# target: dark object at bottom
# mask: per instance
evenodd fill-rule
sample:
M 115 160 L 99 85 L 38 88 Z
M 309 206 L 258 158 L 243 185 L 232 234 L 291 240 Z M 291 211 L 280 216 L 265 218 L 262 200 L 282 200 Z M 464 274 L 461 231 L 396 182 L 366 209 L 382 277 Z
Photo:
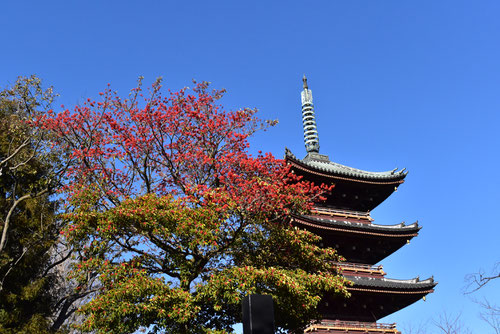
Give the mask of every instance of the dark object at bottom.
M 271 296 L 267 295 L 254 295 L 247 295 L 243 300 L 242 306 L 243 316 L 243 334 L 275 334 L 273 301 Z

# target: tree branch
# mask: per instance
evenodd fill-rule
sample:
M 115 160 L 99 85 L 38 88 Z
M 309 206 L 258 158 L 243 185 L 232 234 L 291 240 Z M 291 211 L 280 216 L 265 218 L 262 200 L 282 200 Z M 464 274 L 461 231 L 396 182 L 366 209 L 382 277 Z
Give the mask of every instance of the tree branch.
M 22 196 L 15 201 L 11 207 L 5 219 L 0 243 L 0 253 L 2 252 L 5 247 L 7 238 L 7 233 L 9 228 L 10 220 L 15 208 L 23 201 L 27 199 L 34 198 L 42 195 L 48 192 L 48 189 L 45 189 L 34 195 L 30 194 L 27 194 L 23 196 Z
M 500 262 L 497 262 L 494 266 L 490 274 L 487 274 L 482 270 L 476 273 L 470 274 L 466 276 L 466 282 L 467 282 L 465 294 L 470 294 L 477 291 L 483 287 L 490 282 L 500 277 Z

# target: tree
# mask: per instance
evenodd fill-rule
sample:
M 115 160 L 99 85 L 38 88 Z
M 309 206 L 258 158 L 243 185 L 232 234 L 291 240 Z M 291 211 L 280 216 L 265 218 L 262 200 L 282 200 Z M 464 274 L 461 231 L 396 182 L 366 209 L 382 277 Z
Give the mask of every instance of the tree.
M 486 299 L 482 301 L 475 301 L 480 305 L 481 309 L 479 314 L 480 318 L 484 321 L 493 329 L 495 334 L 500 334 L 500 306 L 493 304 Z
M 61 331 L 74 313 L 78 301 L 90 292 L 82 287 L 76 292 L 77 283 L 66 280 L 66 268 L 73 252 L 60 237 L 64 222 L 56 217 L 60 209 L 60 204 L 55 195 L 57 189 L 63 184 L 65 171 L 71 163 L 65 151 L 53 146 L 53 135 L 48 129 L 35 126 L 51 106 L 56 96 L 51 87 L 44 89 L 41 80 L 35 76 L 19 77 L 15 84 L 0 92 L 0 290 L 0 333 L 53 333 Z
M 316 316 L 316 306 L 325 292 L 347 295 L 345 280 L 335 272 L 333 262 L 341 260 L 333 249 L 322 249 L 317 245 L 319 237 L 290 226 L 286 219 L 290 214 L 304 212 L 331 186 L 317 186 L 300 181 L 283 162 L 266 153 L 253 158 L 248 152 L 248 137 L 276 122 L 262 122 L 255 117 L 256 110 L 248 109 L 227 112 L 216 102 L 224 95 L 222 90 L 208 91 L 208 83 L 197 83 L 192 91 L 186 89 L 163 96 L 159 79 L 147 95 L 143 95 L 141 80 L 128 99 L 122 99 L 108 88 L 98 102 L 89 100 L 72 111 L 66 110 L 45 119 L 40 125 L 58 134 L 60 148 L 71 150 L 75 164 L 67 173 L 71 180 L 65 190 L 72 211 L 64 216 L 69 223 L 64 237 L 82 251 L 82 257 L 73 272 L 73 279 L 86 283 L 90 277 L 97 277 L 101 287 L 92 300 L 80 309 L 87 319 L 79 328 L 86 331 L 128 333 L 140 329 L 170 333 L 224 333 L 230 331 L 232 325 L 240 321 L 240 301 L 248 293 L 264 293 L 274 296 L 277 326 L 283 330 L 297 331 Z
M 500 262 L 496 262 L 491 272 L 487 274 L 484 270 L 480 270 L 476 273 L 470 274 L 465 277 L 466 283 L 465 294 L 469 294 L 477 291 L 492 281 L 500 278 Z
M 407 323 L 401 326 L 400 328 L 402 333 L 407 334 L 424 334 L 430 332 L 427 328 L 427 324 L 422 322 L 418 324 L 413 322 L 411 323 Z
M 0 332 L 5 333 L 20 333 L 45 332 L 50 330 L 52 310 L 57 298 L 53 293 L 59 275 L 51 272 L 53 256 L 51 250 L 58 241 L 62 223 L 55 218 L 57 203 L 50 198 L 61 174 L 61 156 L 50 150 L 50 135 L 46 130 L 33 128 L 29 125 L 30 121 L 37 118 L 52 102 L 55 96 L 51 88 L 44 90 L 38 77 L 20 77 L 14 85 L 0 92 L 0 260 Z
M 434 326 L 438 329 L 440 333 L 447 334 L 469 334 L 471 333 L 470 329 L 466 327 L 461 318 L 461 314 L 454 316 L 444 312 L 439 315 L 438 319 L 433 321 L 434 322 Z
M 500 262 L 497 262 L 492 269 L 490 273 L 486 274 L 484 270 L 480 270 L 479 272 L 467 275 L 465 279 L 466 281 L 465 294 L 471 294 L 476 292 L 491 282 L 500 277 Z M 500 333 L 500 306 L 492 303 L 485 298 L 484 300 L 480 301 L 473 299 L 481 308 L 479 315 L 481 319 L 487 323 L 497 334 Z

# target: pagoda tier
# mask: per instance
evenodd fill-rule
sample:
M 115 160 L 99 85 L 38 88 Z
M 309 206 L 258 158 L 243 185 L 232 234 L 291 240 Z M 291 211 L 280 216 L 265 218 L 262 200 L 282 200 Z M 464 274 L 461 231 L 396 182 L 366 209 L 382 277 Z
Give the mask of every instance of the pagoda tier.
M 402 223 L 394 225 L 382 225 L 374 224 L 372 219 L 368 213 L 343 210 L 337 210 L 324 207 L 317 207 L 312 211 L 310 215 L 294 216 L 291 217 L 291 223 L 296 226 L 307 230 L 322 237 L 322 246 L 336 249 L 339 253 L 351 262 L 368 264 L 372 265 L 377 263 L 397 250 L 410 241 L 413 237 L 417 236 L 420 228 L 417 222 L 409 225 Z
M 433 291 L 437 283 L 431 278 L 424 280 L 417 278 L 406 280 L 389 279 L 384 277 L 380 278 L 361 276 L 349 276 L 345 271 L 344 276 L 354 284 L 346 289 L 352 294 L 350 298 L 345 298 L 337 296 L 326 296 L 319 305 L 318 310 L 322 315 L 323 319 L 339 320 L 373 322 L 406 307 L 422 298 Z
M 305 329 L 304 333 L 319 333 L 338 334 L 361 334 L 359 333 L 368 334 L 401 334 L 401 332 L 396 329 L 396 324 L 389 324 L 366 322 L 334 320 L 325 320 L 311 325 Z
M 365 171 L 335 163 L 329 160 L 328 156 L 317 153 L 311 152 L 302 160 L 298 159 L 286 148 L 285 158 L 286 162 L 292 167 L 293 172 L 316 184 L 336 184 L 331 194 L 327 196 L 325 204 L 341 209 L 345 209 L 359 211 L 371 211 L 391 195 L 404 180 L 407 174 L 404 170 L 395 170 L 384 172 L 371 172 Z

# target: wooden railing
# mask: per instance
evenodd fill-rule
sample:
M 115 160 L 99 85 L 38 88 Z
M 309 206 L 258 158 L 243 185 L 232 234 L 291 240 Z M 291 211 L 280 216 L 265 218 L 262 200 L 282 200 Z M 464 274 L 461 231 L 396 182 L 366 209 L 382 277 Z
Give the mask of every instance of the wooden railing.
M 346 210 L 342 210 L 325 207 L 315 207 L 311 210 L 313 214 L 314 213 L 323 214 L 334 216 L 340 216 L 340 217 L 356 219 L 360 220 L 371 221 L 375 220 L 370 216 L 369 212 L 352 211 Z
M 333 263 L 337 266 L 345 273 L 365 274 L 371 276 L 385 276 L 386 273 L 383 271 L 383 267 L 382 265 L 374 266 L 366 264 L 362 264 L 345 262 L 336 262 L 338 263 Z
M 379 323 L 374 323 L 354 321 L 332 320 L 323 320 L 319 323 L 311 324 L 303 333 L 311 333 L 321 331 L 342 331 L 346 333 L 354 332 L 373 333 L 388 333 L 401 334 L 396 328 L 396 323 L 389 324 Z

